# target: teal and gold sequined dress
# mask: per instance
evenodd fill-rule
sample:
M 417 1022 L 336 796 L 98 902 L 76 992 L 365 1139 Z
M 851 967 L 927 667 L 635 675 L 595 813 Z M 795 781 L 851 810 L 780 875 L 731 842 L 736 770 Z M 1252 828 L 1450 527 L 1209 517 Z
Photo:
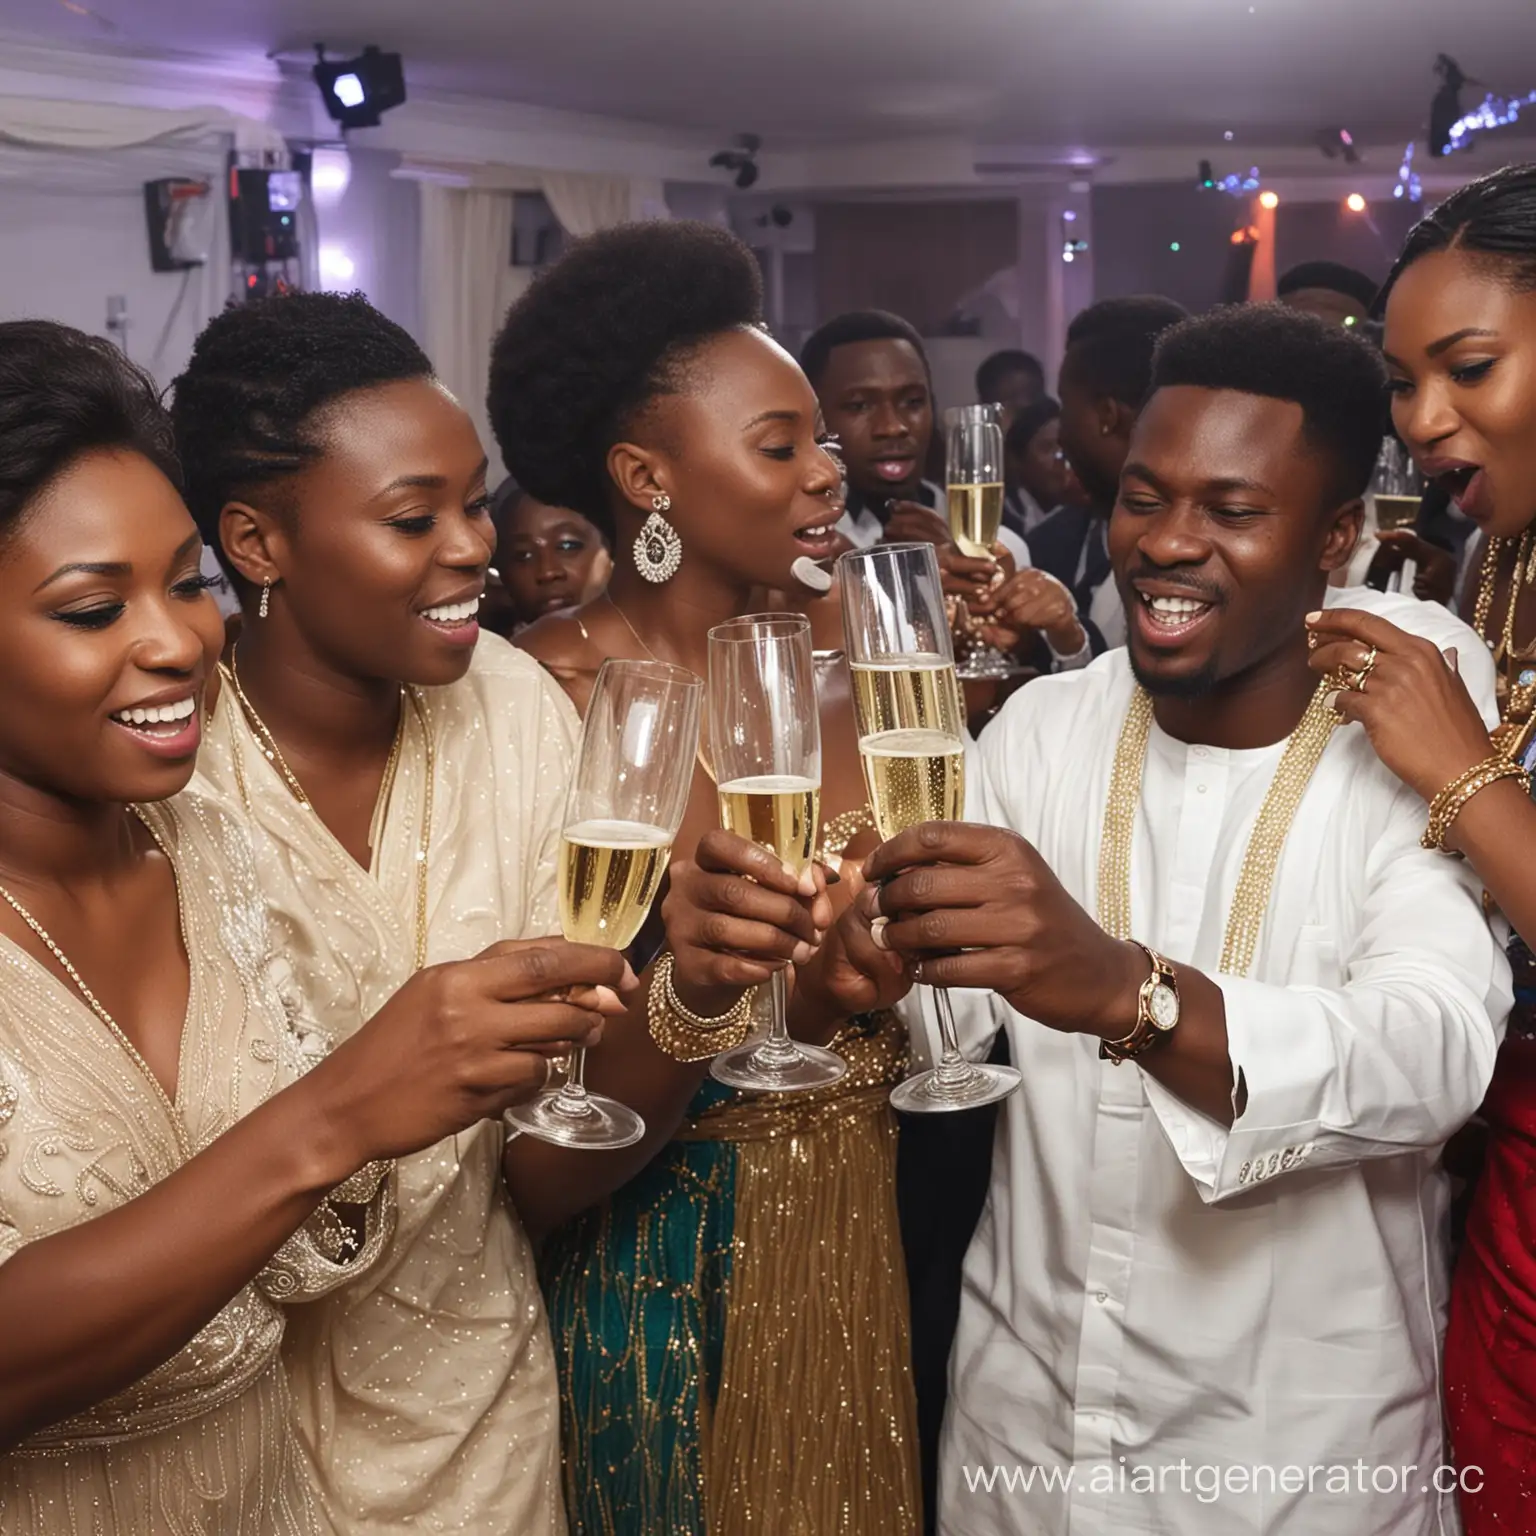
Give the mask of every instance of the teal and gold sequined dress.
M 678 1136 L 637 1179 L 546 1242 L 540 1262 L 560 1373 L 568 1514 L 573 1536 L 908 1536 L 920 1523 L 906 1286 L 895 1203 L 895 1125 L 887 1095 L 906 1067 L 905 1033 L 891 1015 L 853 1020 L 833 1044 L 850 1064 L 844 1079 L 816 1093 L 778 1098 L 741 1094 L 707 1080 Z

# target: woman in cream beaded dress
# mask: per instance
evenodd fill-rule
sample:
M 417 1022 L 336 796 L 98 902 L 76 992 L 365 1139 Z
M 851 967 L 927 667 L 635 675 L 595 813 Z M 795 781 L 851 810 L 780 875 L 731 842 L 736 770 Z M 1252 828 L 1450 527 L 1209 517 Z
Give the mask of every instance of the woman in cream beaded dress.
M 391 1232 L 395 1184 L 389 1161 L 514 1100 L 540 1078 L 543 1057 L 505 1049 L 521 1036 L 477 976 L 424 981 L 329 1056 L 330 1039 L 299 1007 L 272 946 L 243 825 L 220 801 L 187 789 L 223 625 L 198 569 L 202 545 L 175 488 L 176 464 L 153 385 L 109 344 L 51 323 L 0 325 L 0 1529 L 13 1536 L 321 1536 L 328 1531 L 300 1452 L 280 1357 L 286 1307 L 350 1281 L 377 1259 Z M 548 1051 L 587 1034 L 595 1015 L 575 1008 L 565 1030 L 522 1031 Z M 457 1049 L 436 1045 L 449 1010 L 463 1025 Z
M 262 890 L 303 998 L 344 1037 L 420 968 L 473 955 L 490 944 L 557 933 L 555 858 L 577 727 L 575 712 L 540 667 L 474 622 L 493 547 L 484 453 L 469 417 L 437 382 L 415 342 L 358 296 L 301 293 L 227 311 L 206 328 L 176 389 L 173 412 L 193 513 L 236 577 L 244 615 L 200 760 L 201 773 L 250 815 Z M 382 1263 L 356 1284 L 293 1316 L 285 1350 L 303 1439 L 330 1520 L 344 1533 L 456 1531 L 551 1536 L 563 1531 L 554 1359 L 529 1243 L 502 1187 L 503 1125 L 490 1119 L 399 1165 L 399 1231 Z M 604 1174 L 604 1160 L 569 1152 L 537 1180 L 559 1211 L 580 1209 L 583 1179 Z M 602 951 L 616 984 L 624 962 Z
M 634 1105 L 640 1092 L 668 1098 L 670 1116 L 644 1111 L 650 1135 L 634 1150 L 638 1175 L 601 1207 L 551 1233 L 540 1255 L 561 1373 L 570 1520 L 581 1536 L 909 1536 L 920 1524 L 906 1290 L 894 1201 L 895 1128 L 887 1094 L 905 1070 L 905 1036 L 888 1014 L 834 1008 L 812 1026 L 800 985 L 790 1026 L 833 1045 L 849 1064 L 844 1079 L 812 1094 L 741 1094 L 704 1078 L 708 1055 L 735 1039 L 679 1041 L 674 1025 L 614 1033 L 588 1065 L 591 1084 Z M 749 251 L 725 232 L 700 225 L 660 224 L 613 229 L 575 248 L 514 307 L 493 352 L 490 412 L 506 464 L 533 494 L 618 530 L 609 594 L 520 635 L 583 708 L 604 659 L 654 657 L 706 672 L 708 628 L 762 603 L 761 590 L 791 587 L 795 559 L 834 554 L 840 474 L 819 441 L 816 399 L 799 367 L 761 331 L 758 271 Z M 730 1013 L 745 984 L 764 981 L 773 968 L 743 951 L 808 960 L 833 912 L 764 854 L 720 831 L 716 787 L 701 761 L 671 872 L 666 922 L 672 954 L 653 972 L 651 1002 L 669 991 L 702 1016 Z M 874 846 L 842 658 L 821 658 L 824 859 Z M 680 934 L 712 932 L 726 986 Z M 837 892 L 846 902 L 856 859 Z

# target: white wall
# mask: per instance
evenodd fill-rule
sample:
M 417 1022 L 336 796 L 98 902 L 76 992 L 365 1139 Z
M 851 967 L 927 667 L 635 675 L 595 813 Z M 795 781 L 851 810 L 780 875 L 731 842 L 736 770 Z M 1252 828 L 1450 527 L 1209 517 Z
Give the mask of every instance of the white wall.
M 160 384 L 167 385 L 188 359 L 194 338 L 207 318 L 202 299 L 202 273 L 155 273 L 151 270 L 142 193 L 138 189 L 114 194 L 51 191 L 0 182 L 0 308 L 0 319 L 43 318 L 61 321 L 93 334 L 110 335 L 105 324 L 108 295 L 124 295 L 128 302 L 127 353 L 149 367 Z
M 351 280 L 327 282 L 323 286 L 363 291 L 375 306 L 422 341 L 420 290 L 420 208 L 418 183 L 392 176 L 401 159 L 396 152 L 373 149 L 355 149 L 350 152 L 351 176 L 345 192 L 339 200 L 316 208 L 321 247 L 333 246 L 345 252 L 355 265 Z

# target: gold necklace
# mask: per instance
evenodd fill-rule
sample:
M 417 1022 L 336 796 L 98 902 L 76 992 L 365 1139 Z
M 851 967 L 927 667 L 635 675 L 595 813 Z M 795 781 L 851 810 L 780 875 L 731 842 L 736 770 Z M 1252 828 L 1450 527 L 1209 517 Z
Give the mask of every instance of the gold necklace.
M 426 964 L 429 890 L 428 869 L 435 784 L 435 750 L 431 728 L 417 690 L 401 684 L 402 709 L 380 787 L 375 816 L 376 825 L 393 789 L 402 750 L 405 727 L 404 703 L 408 700 L 421 726 L 425 746 L 426 768 L 422 821 L 415 858 L 415 910 L 414 961 L 416 971 Z M 283 778 L 299 806 L 317 815 L 309 798 L 287 764 L 275 738 L 241 687 L 237 667 L 237 652 L 232 652 L 230 664 L 220 666 L 257 740 L 258 748 Z
M 0 896 L 14 911 L 60 965 L 86 1004 L 133 1061 L 166 1112 L 178 1141 L 184 1152 L 189 1150 L 182 1121 L 172 1101 L 140 1052 L 97 997 L 61 948 L 42 925 L 8 889 L 0 884 Z M 134 805 L 128 808 L 136 815 L 168 862 L 177 885 L 178 915 L 180 911 L 179 879 L 174 862 L 163 838 L 141 807 Z M 183 944 L 187 951 L 189 966 L 192 961 L 191 946 L 186 944 L 183 930 Z
M 1326 681 L 1319 686 L 1287 743 L 1247 844 L 1229 916 L 1218 969 L 1221 974 L 1244 976 L 1250 969 L 1267 908 L 1278 861 L 1299 803 L 1340 718 L 1324 701 L 1336 685 Z M 1131 938 L 1131 855 L 1153 713 L 1152 698 L 1137 686 L 1118 743 L 1105 810 L 1099 863 L 1098 904 L 1100 925 L 1114 938 Z
M 1518 538 L 1489 537 L 1483 562 L 1473 624 L 1492 653 L 1496 671 L 1496 684 L 1501 720 L 1490 736 L 1496 751 L 1519 755 L 1527 744 L 1536 721 L 1536 667 L 1528 656 L 1522 656 L 1516 644 L 1516 624 L 1522 576 L 1528 585 L 1536 571 L 1536 528 L 1529 528 Z M 1489 632 L 1492 606 L 1505 551 L 1515 549 L 1501 636 L 1496 643 Z
M 603 596 L 628 629 L 635 640 L 652 660 L 661 666 L 671 666 L 676 664 L 663 661 L 647 643 L 623 611 L 609 593 L 605 592 Z M 706 757 L 702 740 L 696 748 L 696 762 L 713 784 L 717 782 L 715 775 Z

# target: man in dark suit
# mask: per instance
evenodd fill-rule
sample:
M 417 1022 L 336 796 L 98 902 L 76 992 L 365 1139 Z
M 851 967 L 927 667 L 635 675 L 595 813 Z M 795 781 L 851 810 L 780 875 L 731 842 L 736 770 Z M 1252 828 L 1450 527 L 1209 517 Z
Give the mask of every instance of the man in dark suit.
M 1150 384 L 1152 357 L 1159 334 L 1187 315 L 1177 302 L 1158 296 L 1133 296 L 1102 301 L 1079 314 L 1070 325 L 1059 379 L 1061 448 L 1087 496 L 1087 505 L 1063 507 L 1032 529 L 1027 538 L 1032 564 L 1063 582 L 1072 592 L 1095 655 L 1125 642 L 1125 619 L 1111 575 L 1106 536 L 1133 427 Z

